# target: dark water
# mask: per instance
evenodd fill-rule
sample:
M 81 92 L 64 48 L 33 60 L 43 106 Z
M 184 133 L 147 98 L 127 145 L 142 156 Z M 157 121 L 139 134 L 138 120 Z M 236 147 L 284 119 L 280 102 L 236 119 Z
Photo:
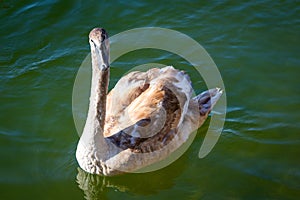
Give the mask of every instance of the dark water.
M 212 1 L 208 2 L 188 1 L 181 3 L 177 1 L 162 1 L 158 4 L 151 1 L 75 1 L 24 1 L 2 0 L 0 4 L 0 164 L 0 199 L 81 199 L 85 197 L 91 199 L 235 199 L 298 199 L 300 195 L 300 113 L 300 91 L 299 87 L 300 61 L 300 4 L 296 1 L 271 1 L 240 3 L 234 3 L 227 1 Z M 200 128 L 193 144 L 181 158 L 167 168 L 147 174 L 131 174 L 113 178 L 103 178 L 86 174 L 78 170 L 74 154 L 78 138 L 72 116 L 72 90 L 77 71 L 89 51 L 87 36 L 89 31 L 96 26 L 105 27 L 111 35 L 133 28 L 154 26 L 177 30 L 193 38 L 205 48 L 217 64 L 226 88 L 228 105 L 227 116 L 223 132 L 213 151 L 203 159 L 199 159 L 197 155 L 209 123 Z M 114 63 L 111 74 L 113 83 L 131 66 L 152 62 L 178 66 L 183 60 L 166 52 L 151 50 L 142 50 L 123 56 Z M 205 88 L 201 80 L 193 80 L 197 93 Z M 183 69 L 190 70 L 184 64 Z

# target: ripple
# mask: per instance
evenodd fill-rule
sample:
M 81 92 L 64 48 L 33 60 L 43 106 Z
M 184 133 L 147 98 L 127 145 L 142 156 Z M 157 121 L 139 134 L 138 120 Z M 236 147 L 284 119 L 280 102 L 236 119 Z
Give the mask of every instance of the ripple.
M 288 117 L 286 113 L 266 112 L 261 111 L 257 112 L 241 107 L 229 107 L 228 110 L 225 127 L 223 131 L 226 136 L 229 134 L 237 136 L 245 140 L 253 142 L 260 144 L 286 145 L 290 144 L 291 145 L 299 144 L 300 142 L 299 138 L 295 131 L 299 128 L 299 125 L 296 123 L 286 121 L 282 121 L 282 119 Z
M 273 138 L 266 139 L 255 136 L 252 134 L 246 133 L 242 133 L 244 132 L 235 129 L 225 128 L 223 131 L 223 132 L 227 137 L 228 135 L 229 134 L 234 135 L 239 137 L 243 139 L 244 140 L 250 141 L 259 144 L 264 144 L 281 145 L 295 145 L 300 144 L 300 139 L 293 139 L 289 140 L 285 139 L 286 140 L 278 139 L 271 139 Z
M 9 2 L 10 7 L 0 12 L 1 45 L 0 58 L 1 68 L 0 72 L 1 120 L 0 132 L 1 146 L 1 167 L 0 182 L 15 194 L 20 194 L 18 199 L 23 198 L 22 193 L 31 182 L 42 183 L 37 184 L 32 195 L 34 199 L 38 190 L 49 189 L 43 196 L 54 194 L 58 184 L 62 184 L 67 191 L 74 192 L 74 170 L 77 166 L 74 156 L 78 137 L 75 132 L 71 114 L 71 92 L 76 72 L 85 56 L 89 53 L 87 38 L 89 30 L 95 26 L 105 26 L 111 35 L 133 28 L 155 26 L 173 29 L 189 35 L 205 47 L 218 66 L 224 80 L 229 105 L 223 133 L 214 150 L 207 158 L 187 163 L 183 161 L 173 165 L 165 171 L 157 173 L 154 198 L 160 198 L 164 195 L 172 194 L 179 199 L 189 197 L 199 199 L 199 193 L 208 196 L 218 193 L 221 197 L 260 199 L 264 197 L 271 199 L 288 199 L 299 195 L 299 94 L 298 82 L 299 70 L 299 6 L 292 2 L 281 3 L 270 1 L 260 2 L 234 3 L 226 1 L 210 2 L 189 1 L 182 3 L 154 3 L 150 1 L 134 1 L 129 4 L 124 1 L 93 3 L 86 1 L 68 1 L 64 2 L 45 0 L 36 2 L 14 1 Z M 111 82 L 116 82 L 124 71 L 136 64 L 147 62 L 171 62 L 185 67 L 185 62 L 163 52 L 146 51 L 141 53 L 135 52 L 119 60 L 112 72 Z M 160 187 L 161 174 L 167 173 L 176 174 L 182 166 L 192 167 L 191 170 L 185 170 L 174 178 L 170 187 Z M 145 198 L 126 191 L 127 198 Z M 112 198 L 118 195 L 111 190 L 103 198 Z M 187 152 L 186 158 L 193 157 L 197 150 Z M 128 184 L 127 177 L 118 177 L 124 184 Z M 197 85 L 206 85 L 200 80 L 192 81 Z M 143 180 L 150 180 L 153 175 L 145 175 Z M 148 187 L 139 187 L 139 192 L 143 193 Z M 230 171 L 222 171 L 222 168 L 230 168 Z M 130 183 L 136 186 L 138 179 Z M 193 186 L 187 188 L 185 183 Z M 56 186 L 50 190 L 51 184 Z
M 22 7 L 14 13 L 13 17 L 17 17 L 19 15 L 23 14 L 25 12 L 29 11 L 33 8 L 38 6 L 39 4 L 39 2 L 35 2 L 35 3 L 30 4 L 23 7 Z
M 25 133 L 21 131 L 13 130 L 15 131 L 10 130 L 4 131 L 6 130 L 0 130 L 0 135 L 5 136 L 6 140 L 10 141 L 19 142 L 23 144 L 26 143 L 47 143 L 52 141 L 54 140 L 49 138 L 45 138 L 34 136 L 33 138 L 32 134 Z

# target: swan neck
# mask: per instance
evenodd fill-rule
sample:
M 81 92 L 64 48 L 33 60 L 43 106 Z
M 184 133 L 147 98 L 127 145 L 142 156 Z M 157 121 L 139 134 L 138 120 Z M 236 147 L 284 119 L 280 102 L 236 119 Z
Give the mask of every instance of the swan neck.
M 105 69 L 107 70 L 100 70 L 99 81 L 97 85 L 100 87 L 96 90 L 96 95 L 97 99 L 96 104 L 96 118 L 99 122 L 99 123 L 101 130 L 104 130 L 105 119 L 106 113 L 106 104 L 108 88 L 109 80 L 109 68 Z
M 110 72 L 109 67 L 102 67 L 107 65 L 102 61 L 104 60 L 101 52 L 98 52 L 92 51 L 92 80 L 91 95 L 90 99 L 92 100 L 94 97 L 94 101 L 91 101 L 90 108 L 91 110 L 91 106 L 95 111 L 95 117 L 99 124 L 101 130 L 105 130 L 104 129 L 106 110 L 106 102 L 108 89 L 109 81 L 109 74 Z

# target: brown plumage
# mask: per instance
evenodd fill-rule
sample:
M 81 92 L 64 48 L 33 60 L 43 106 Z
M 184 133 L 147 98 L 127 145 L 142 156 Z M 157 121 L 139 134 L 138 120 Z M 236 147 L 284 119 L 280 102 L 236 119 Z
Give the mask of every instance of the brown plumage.
M 76 155 L 78 162 L 82 169 L 91 173 L 107 175 L 112 175 L 123 172 L 132 172 L 162 160 L 166 158 L 183 144 L 192 132 L 202 125 L 211 110 L 223 92 L 218 88 L 209 90 L 193 98 L 192 97 L 192 88 L 189 76 L 185 73 L 170 66 L 161 69 L 155 68 L 149 70 L 145 72 L 132 72 L 120 79 L 112 90 L 107 94 L 109 71 L 109 46 L 107 32 L 98 28 L 91 31 L 90 36 L 90 41 L 92 57 L 93 73 L 90 103 L 88 115 L 83 133 L 78 145 Z
M 149 82 L 153 81 L 146 82 L 140 87 L 145 89 L 136 88 L 135 99 L 130 96 L 129 97 L 125 96 L 129 101 L 125 104 L 129 106 L 125 110 L 124 108 L 125 113 L 120 113 L 116 116 L 110 116 L 112 106 L 108 106 L 104 132 L 105 136 L 112 142 L 120 148 L 124 150 L 128 148 L 135 152 L 149 152 L 157 150 L 168 143 L 173 138 L 176 133 L 175 129 L 178 125 L 182 110 L 179 101 L 176 96 L 169 87 L 173 86 L 163 80 L 159 79 L 150 86 Z M 138 137 L 132 136 L 135 134 L 134 131 L 139 133 L 147 132 L 144 130 L 146 126 L 153 129 L 157 127 L 151 126 L 151 122 L 158 121 L 161 117 L 160 112 L 165 112 L 165 122 L 159 129 L 155 135 L 147 137 L 148 136 L 141 137 L 141 133 Z M 130 121 L 132 124 L 124 129 L 120 130 L 111 128 L 121 123 L 118 119 L 122 118 L 122 115 L 126 115 L 126 114 L 130 116 Z M 132 79 L 127 78 L 132 76 L 130 73 L 125 79 L 133 81 Z M 172 68 L 167 69 L 176 72 L 178 71 Z M 108 104 L 110 104 L 111 99 L 109 97 Z M 152 69 L 156 71 L 160 69 Z M 115 132 L 111 131 L 113 130 L 118 130 Z M 136 76 L 136 73 L 132 74 Z M 116 91 L 119 88 L 115 88 Z

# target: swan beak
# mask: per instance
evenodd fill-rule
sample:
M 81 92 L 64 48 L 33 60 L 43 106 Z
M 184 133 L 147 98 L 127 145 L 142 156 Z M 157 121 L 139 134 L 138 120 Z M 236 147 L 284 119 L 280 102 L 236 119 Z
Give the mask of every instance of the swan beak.
M 101 70 L 107 70 L 110 66 L 110 57 L 109 53 L 110 55 L 109 42 L 108 37 L 105 37 L 107 38 L 103 40 L 100 47 L 100 52 L 103 62 Z
M 104 71 L 108 69 L 110 65 L 109 64 L 109 41 L 107 32 L 102 28 L 95 28 L 90 32 L 89 37 L 89 41 L 91 48 L 92 51 L 95 52 L 98 58 L 99 62 L 100 62 L 98 66 L 99 66 L 100 70 Z

